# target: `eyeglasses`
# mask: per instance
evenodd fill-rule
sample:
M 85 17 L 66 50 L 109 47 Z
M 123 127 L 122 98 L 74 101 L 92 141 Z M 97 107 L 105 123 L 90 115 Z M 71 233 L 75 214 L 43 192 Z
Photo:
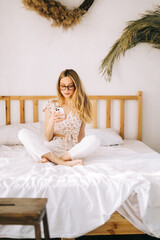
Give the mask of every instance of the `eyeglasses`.
M 74 89 L 74 84 L 66 86 L 64 85 L 60 85 L 60 90 L 64 90 L 63 91 L 67 89 L 70 91 Z

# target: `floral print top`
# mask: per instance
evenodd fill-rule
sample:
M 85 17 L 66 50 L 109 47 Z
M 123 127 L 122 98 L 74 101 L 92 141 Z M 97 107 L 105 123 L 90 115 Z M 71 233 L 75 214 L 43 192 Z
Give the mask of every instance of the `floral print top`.
M 65 146 L 68 142 L 73 141 L 74 143 L 74 145 L 78 143 L 78 137 L 80 129 L 82 122 L 82 120 L 76 115 L 71 111 L 67 114 L 67 115 L 65 119 L 59 122 L 54 124 L 54 134 L 65 135 Z M 48 100 L 50 101 L 47 101 L 43 109 L 44 112 L 46 110 L 52 115 L 55 110 L 55 105 L 53 100 Z

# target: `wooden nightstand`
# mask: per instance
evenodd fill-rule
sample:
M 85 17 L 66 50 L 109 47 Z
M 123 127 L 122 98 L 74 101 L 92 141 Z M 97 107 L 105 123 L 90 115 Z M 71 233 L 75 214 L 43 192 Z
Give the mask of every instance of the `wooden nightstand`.
M 49 234 L 48 224 L 46 208 L 47 198 L 0 198 L 0 224 L 3 225 L 34 225 L 35 230 L 36 240 L 40 240 L 41 238 L 41 229 L 40 224 L 41 220 L 43 220 L 43 224 L 44 230 L 45 240 L 49 240 L 50 239 Z

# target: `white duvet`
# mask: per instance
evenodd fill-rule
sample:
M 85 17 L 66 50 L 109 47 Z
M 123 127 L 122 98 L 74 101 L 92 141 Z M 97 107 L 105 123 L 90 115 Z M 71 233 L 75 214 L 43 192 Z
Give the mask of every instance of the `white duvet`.
M 95 153 L 84 160 L 84 166 L 79 165 L 72 167 L 63 166 L 59 165 L 55 166 L 50 162 L 43 164 L 34 161 L 29 155 L 23 146 L 16 146 L 12 147 L 4 146 L 0 146 L 0 197 L 4 198 L 7 197 L 43 197 L 48 198 L 47 209 L 50 234 L 51 238 L 60 237 L 71 238 L 81 236 L 103 224 L 109 219 L 113 212 L 117 210 L 142 231 L 160 238 L 160 156 L 157 152 L 152 151 L 143 144 L 137 141 L 129 141 L 120 146 L 100 147 Z M 25 238 L 34 238 L 34 228 L 31 226 L 0 226 L 0 237 Z

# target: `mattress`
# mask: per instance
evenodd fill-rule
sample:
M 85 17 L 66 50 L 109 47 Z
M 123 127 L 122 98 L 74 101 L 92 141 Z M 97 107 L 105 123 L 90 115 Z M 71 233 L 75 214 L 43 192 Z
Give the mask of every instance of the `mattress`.
M 79 165 L 72 167 L 58 165 L 54 166 L 52 163 L 48 162 L 44 164 L 37 162 L 28 154 L 24 147 L 20 145 L 12 146 L 8 146 L 4 145 L 0 146 L 0 197 L 29 197 L 36 198 L 43 197 L 48 198 L 47 209 L 50 234 L 51 238 L 72 238 L 81 236 L 105 223 L 111 216 L 117 210 L 139 229 L 153 236 L 160 237 L 160 228 L 159 224 L 160 220 L 160 155 L 148 147 L 142 142 L 134 140 L 125 140 L 124 144 L 107 147 L 100 146 L 95 153 L 84 159 L 84 166 Z M 31 226 L 0 226 L 0 237 L 17 238 L 34 238 L 34 228 Z

